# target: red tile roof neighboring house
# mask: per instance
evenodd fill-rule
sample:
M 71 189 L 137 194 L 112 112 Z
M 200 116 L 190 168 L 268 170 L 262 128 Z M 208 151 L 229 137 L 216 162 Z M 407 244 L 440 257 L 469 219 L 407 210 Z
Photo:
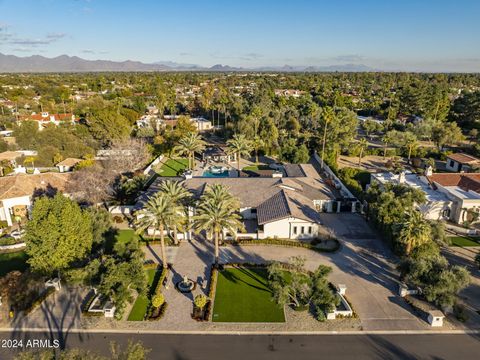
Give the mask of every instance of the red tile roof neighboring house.
M 472 190 L 470 191 L 480 192 L 480 173 L 436 173 L 427 177 L 430 183 L 436 183 L 442 186 L 457 186 L 466 191 Z
M 65 121 L 72 120 L 74 115 L 71 113 L 67 113 L 63 114 L 48 114 L 48 116 L 44 116 L 43 114 L 35 114 L 27 115 L 22 117 L 23 120 L 44 121 L 50 121 L 52 116 L 53 118 L 54 116 L 55 121 Z
M 451 159 L 461 164 L 469 164 L 480 163 L 480 159 L 477 158 L 468 154 L 462 153 L 455 153 L 457 154 L 452 154 L 447 156 L 448 159 Z

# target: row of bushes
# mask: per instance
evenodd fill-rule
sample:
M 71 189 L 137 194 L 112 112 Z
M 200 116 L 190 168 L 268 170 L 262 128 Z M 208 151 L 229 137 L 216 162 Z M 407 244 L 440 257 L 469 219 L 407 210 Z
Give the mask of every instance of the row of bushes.
M 154 321 L 159 320 L 163 317 L 167 307 L 167 303 L 165 302 L 161 305 L 158 314 L 154 317 L 152 316 L 154 312 L 154 308 L 152 304 L 152 299 L 157 295 L 162 295 L 162 287 L 165 280 L 169 272 L 169 268 L 162 268 L 162 272 L 154 289 L 150 292 L 149 305 L 146 314 L 147 321 L 148 320 Z
M 159 245 L 161 244 L 161 240 L 158 238 L 153 238 L 144 236 L 140 236 L 140 242 L 141 244 L 150 245 Z M 167 235 L 164 239 L 165 245 L 168 246 L 179 246 L 179 244 L 175 244 L 173 239 L 168 236 Z
M 210 321 L 212 320 L 213 306 L 215 296 L 217 280 L 218 278 L 218 270 L 216 266 L 212 264 L 210 280 L 210 285 L 208 295 L 209 300 L 207 307 L 206 314 L 206 318 Z
M 39 307 L 48 297 L 55 293 L 55 288 L 51 287 L 48 287 L 48 288 L 41 292 L 37 298 L 25 309 L 22 311 L 24 311 L 24 315 L 28 315 L 29 314 Z
M 264 239 L 257 239 L 259 240 L 251 239 L 240 239 L 232 242 L 232 244 L 236 246 L 241 245 L 271 245 L 289 247 L 298 247 L 320 252 L 335 252 L 340 248 L 340 244 L 338 240 L 333 238 L 327 240 L 335 241 L 337 245 L 333 248 L 322 248 L 317 246 L 322 242 L 318 242 L 314 244 L 308 242 L 304 242 L 296 240 L 292 240 L 271 238 Z

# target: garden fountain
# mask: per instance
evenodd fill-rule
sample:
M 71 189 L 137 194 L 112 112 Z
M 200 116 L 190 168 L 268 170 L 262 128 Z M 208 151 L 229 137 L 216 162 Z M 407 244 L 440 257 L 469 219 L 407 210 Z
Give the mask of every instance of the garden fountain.
M 183 293 L 188 293 L 195 289 L 196 285 L 196 283 L 185 275 L 182 280 L 176 283 L 176 286 L 177 290 Z

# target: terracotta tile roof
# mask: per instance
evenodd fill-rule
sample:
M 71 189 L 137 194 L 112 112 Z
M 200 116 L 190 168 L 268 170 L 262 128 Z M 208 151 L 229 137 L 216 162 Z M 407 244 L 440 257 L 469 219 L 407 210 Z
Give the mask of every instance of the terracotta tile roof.
M 27 115 L 23 117 L 24 120 L 43 121 L 50 121 L 51 117 L 53 116 L 57 122 L 58 121 L 71 120 L 73 115 L 72 113 L 58 114 L 49 114 L 48 116 L 44 116 L 43 117 L 41 113 L 39 114 L 35 114 Z
M 455 153 L 457 154 L 452 154 L 447 156 L 448 159 L 451 159 L 461 164 L 465 164 L 480 163 L 480 159 L 477 158 L 468 154 L 462 153 Z
M 430 183 L 436 183 L 442 186 L 457 186 L 466 191 L 471 190 L 476 192 L 480 192 L 480 173 L 436 173 L 427 177 Z
M 24 196 L 30 196 L 36 191 L 34 190 L 45 189 L 51 187 L 59 191 L 64 191 L 67 183 L 71 176 L 71 174 L 57 173 L 46 173 L 42 174 L 30 175 L 22 174 L 11 176 L 0 177 L 0 200 L 14 198 Z

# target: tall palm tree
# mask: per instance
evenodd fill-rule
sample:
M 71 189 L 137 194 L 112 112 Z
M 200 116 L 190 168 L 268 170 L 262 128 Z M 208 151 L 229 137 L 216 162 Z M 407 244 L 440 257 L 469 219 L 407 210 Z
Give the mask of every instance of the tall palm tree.
M 237 158 L 237 162 L 238 176 L 240 176 L 240 160 L 241 156 L 246 156 L 250 155 L 252 148 L 251 142 L 245 138 L 244 134 L 235 134 L 232 139 L 227 141 L 228 149 L 228 153 L 235 154 Z
M 387 148 L 389 144 L 393 143 L 395 134 L 395 132 L 391 131 L 387 131 L 383 136 L 381 140 L 383 143 L 383 158 L 387 157 L 386 156 Z
M 162 266 L 166 269 L 168 265 L 167 262 L 165 245 L 164 234 L 165 229 L 168 228 L 177 216 L 178 209 L 172 205 L 170 198 L 161 192 L 158 192 L 148 201 L 144 209 L 140 210 L 137 214 L 137 218 L 135 224 L 137 228 L 137 233 L 141 234 L 142 233 L 149 228 L 154 227 L 154 233 L 153 237 L 155 240 L 156 234 L 156 230 L 158 230 L 160 234 L 161 246 Z
M 407 149 L 408 155 L 408 163 L 410 163 L 411 156 L 413 151 L 418 147 L 418 143 L 417 138 L 413 133 L 407 132 L 405 134 L 404 140 L 404 144 Z
M 361 138 L 359 141 L 360 150 L 359 157 L 359 162 L 358 164 L 360 167 L 362 159 L 364 154 L 364 152 L 368 145 L 368 141 L 364 138 Z
M 398 240 L 405 245 L 405 254 L 408 256 L 413 249 L 426 243 L 430 240 L 431 226 L 420 211 L 413 209 L 409 209 L 405 214 L 403 221 L 395 226 Z
M 189 169 L 193 169 L 195 166 L 195 160 L 194 156 L 195 152 L 201 152 L 205 147 L 205 142 L 203 141 L 198 133 L 191 132 L 179 140 L 179 144 L 175 148 L 175 152 L 182 155 L 186 154 L 188 157 L 188 165 Z
M 185 188 L 181 182 L 177 181 L 172 181 L 168 180 L 161 183 L 160 187 L 160 191 L 168 197 L 172 203 L 177 208 L 178 212 L 178 218 L 169 225 L 173 228 L 174 236 L 174 243 L 178 245 L 178 237 L 177 233 L 179 228 L 182 228 L 185 223 L 186 216 L 185 211 L 186 209 L 184 201 L 191 196 L 191 193 Z
M 225 231 L 235 234 L 239 229 L 243 229 L 243 225 L 240 221 L 241 217 L 238 212 L 239 211 L 238 202 L 234 197 L 230 195 L 224 186 L 219 185 L 215 189 L 207 188 L 197 207 L 195 219 L 195 228 L 199 231 L 205 230 L 208 234 L 212 234 L 214 238 L 215 250 L 215 264 L 218 265 L 219 259 L 219 236 Z

